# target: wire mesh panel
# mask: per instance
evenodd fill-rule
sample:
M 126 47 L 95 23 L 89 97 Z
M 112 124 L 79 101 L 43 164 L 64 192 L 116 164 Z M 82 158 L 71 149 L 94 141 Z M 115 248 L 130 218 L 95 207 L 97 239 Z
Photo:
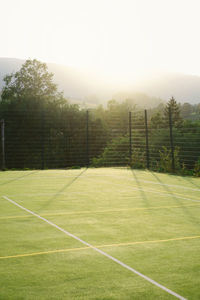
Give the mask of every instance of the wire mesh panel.
M 74 106 L 67 109 L 48 110 L 48 114 L 45 110 L 24 110 L 0 111 L 0 120 L 4 120 L 5 127 L 0 136 L 1 140 L 0 147 L 1 166 L 3 169 L 3 164 L 10 169 L 23 169 L 30 168 L 35 169 L 76 167 L 89 166 L 125 166 L 129 165 L 133 168 L 147 168 L 158 171 L 168 171 L 168 172 L 189 170 L 200 169 L 200 126 L 199 121 L 191 121 L 189 120 L 177 122 L 173 117 L 173 112 L 166 115 L 157 114 L 153 119 L 150 111 L 142 111 L 136 109 L 130 112 L 126 110 L 122 111 L 118 110 L 103 111 L 99 116 L 96 110 L 81 110 Z M 2 144 L 3 138 L 3 132 L 5 135 L 5 142 Z M 3 156 L 3 148 L 5 148 L 5 157 Z
M 85 132 L 89 135 L 88 136 L 86 140 L 88 143 L 88 145 L 86 145 L 87 154 L 88 156 L 88 160 L 90 165 L 93 163 L 93 159 L 96 158 L 96 160 L 101 157 L 107 145 L 111 140 L 108 128 L 107 129 L 106 123 L 102 120 L 96 117 L 93 111 L 89 111 L 88 116 L 88 121 L 87 119 L 88 125 L 88 131 Z
M 184 125 L 179 128 L 174 128 L 173 131 L 173 136 L 175 148 L 177 152 L 178 160 L 178 167 L 185 169 L 194 169 L 195 167 L 196 162 L 199 160 L 200 156 L 200 128 L 199 126 L 195 126 L 195 122 L 191 123 L 192 122 L 186 122 Z
M 1 169 L 4 170 L 5 168 L 5 121 L 4 119 L 0 119 L 0 151 Z
M 12 111 L 8 112 L 4 112 L 5 128 L 5 140 L 6 162 L 6 168 L 41 168 L 42 166 L 43 132 L 43 120 L 42 116 L 38 117 L 38 115 L 34 112 L 27 112 L 17 111 L 13 112 Z
M 148 119 L 149 144 L 149 154 L 150 168 L 156 170 L 161 170 L 165 167 L 165 163 L 171 165 L 168 167 L 172 168 L 171 163 L 171 146 L 170 133 L 170 129 L 169 120 L 162 118 L 160 123 L 156 124 L 152 122 Z M 169 162 L 170 159 L 170 164 Z
M 40 111 L 16 111 L 12 112 L 2 112 L 5 120 L 5 130 L 6 168 L 53 168 L 77 166 L 81 166 L 86 165 L 86 131 L 85 112 L 79 113 L 63 113 L 62 111 L 45 113 Z
M 99 132 L 98 138 L 94 137 L 91 141 L 91 149 L 96 148 L 98 144 L 99 155 L 95 157 L 93 156 L 94 152 L 89 153 L 91 154 L 93 165 L 98 166 L 118 166 L 127 165 L 129 162 L 129 138 L 128 134 L 129 126 L 127 115 L 127 111 L 124 115 L 117 111 L 112 111 L 112 113 L 105 116 L 103 122 L 103 126 Z M 95 132 L 93 132 L 93 136 L 95 137 Z
M 146 147 L 145 138 L 145 125 L 144 114 L 140 112 L 134 111 L 131 114 L 131 138 L 132 142 L 131 149 L 131 166 L 134 168 L 145 168 L 146 166 L 146 151 L 145 145 Z
M 200 144 L 199 140 L 200 134 L 200 124 L 196 121 L 186 121 L 182 120 L 176 121 L 172 112 L 169 111 L 169 115 L 165 116 L 159 117 L 159 122 L 155 122 L 155 120 L 151 120 L 148 124 L 149 136 L 149 140 L 150 164 L 151 168 L 160 171 L 181 171 L 182 173 L 186 170 L 190 170 L 194 169 L 199 159 L 200 155 Z

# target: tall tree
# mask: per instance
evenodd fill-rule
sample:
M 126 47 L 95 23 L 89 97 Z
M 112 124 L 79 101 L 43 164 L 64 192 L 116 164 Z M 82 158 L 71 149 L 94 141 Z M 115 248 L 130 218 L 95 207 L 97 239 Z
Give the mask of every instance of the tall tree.
M 175 127 L 177 127 L 181 126 L 183 121 L 180 115 L 180 108 L 178 104 L 174 98 L 175 97 L 171 97 L 171 98 L 166 105 L 164 111 L 164 115 L 165 123 L 168 124 L 169 124 L 169 114 L 171 110 L 171 112 L 172 122 Z
M 190 118 L 191 120 L 193 110 L 193 106 L 189 103 L 186 103 L 182 104 L 180 111 L 181 112 L 181 116 L 185 119 L 189 119 Z
M 6 76 L 4 79 L 5 85 L 2 92 L 0 104 L 0 118 L 5 119 L 6 125 L 6 142 L 7 149 L 11 149 L 7 154 L 7 161 L 12 161 L 10 165 L 7 164 L 8 167 L 38 167 L 42 165 L 44 160 L 44 148 L 48 146 L 46 141 L 55 140 L 54 145 L 50 149 L 60 149 L 63 141 L 63 132 L 60 128 L 59 124 L 60 120 L 61 109 L 68 109 L 68 102 L 63 98 L 62 94 L 57 91 L 57 87 L 53 80 L 53 74 L 48 72 L 46 64 L 40 62 L 34 59 L 35 60 L 28 60 L 24 63 L 19 71 Z M 61 151 L 56 151 L 57 159 L 59 156 Z
M 163 121 L 163 118 L 160 111 L 159 111 L 155 113 L 154 113 L 151 118 L 151 127 L 154 129 L 162 128 L 166 126 L 165 125 Z
M 34 99 L 52 101 L 56 98 L 60 98 L 61 95 L 57 92 L 57 87 L 55 83 L 53 83 L 53 74 L 48 72 L 46 64 L 35 59 L 33 60 L 28 60 L 23 64 L 21 68 L 18 72 L 7 75 L 4 78 L 5 85 L 2 91 L 1 98 L 3 102 L 13 102 L 22 100 L 27 99 Z

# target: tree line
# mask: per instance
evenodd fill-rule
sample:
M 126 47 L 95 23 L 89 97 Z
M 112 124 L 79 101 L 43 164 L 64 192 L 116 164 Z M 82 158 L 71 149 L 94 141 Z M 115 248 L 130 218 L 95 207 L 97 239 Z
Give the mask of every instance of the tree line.
M 200 171 L 200 158 L 198 137 L 200 132 L 200 105 L 193 105 L 186 103 L 180 106 L 173 97 L 165 104 L 160 104 L 156 107 L 149 109 L 147 113 L 148 121 L 145 128 L 145 121 L 144 110 L 137 106 L 131 98 L 120 102 L 113 99 L 107 102 L 107 108 L 101 105 L 88 111 L 75 104 L 71 104 L 58 90 L 56 85 L 53 81 L 53 74 L 48 72 L 46 64 L 35 60 L 27 60 L 18 72 L 7 75 L 4 79 L 5 84 L 1 93 L 0 110 L 0 118 L 5 120 L 5 137 L 6 167 L 10 169 L 19 168 L 45 168 L 76 167 L 88 165 L 95 166 L 104 166 L 129 165 L 134 168 L 145 168 L 148 154 L 149 167 L 155 170 L 172 172 L 172 149 L 174 157 L 175 169 L 179 173 L 199 175 Z M 172 121 L 174 149 L 170 146 L 169 118 L 171 112 Z M 149 143 L 148 153 L 146 148 L 147 138 Z M 146 132 L 148 128 L 148 138 Z M 131 111 L 131 120 L 129 117 Z

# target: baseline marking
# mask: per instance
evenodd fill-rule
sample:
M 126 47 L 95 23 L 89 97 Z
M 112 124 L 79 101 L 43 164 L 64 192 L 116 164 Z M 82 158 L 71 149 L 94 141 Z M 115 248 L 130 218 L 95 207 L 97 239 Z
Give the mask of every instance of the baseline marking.
M 179 195 L 181 194 L 173 193 L 172 194 L 168 193 L 158 192 L 152 189 L 145 189 L 139 188 L 135 188 L 131 187 L 136 190 L 146 191 L 144 192 L 149 192 L 161 195 L 165 195 L 167 196 L 176 198 L 185 200 L 195 202 L 200 202 L 200 200 L 197 200 L 193 198 L 188 198 L 180 196 Z
M 42 213 L 41 216 L 56 216 L 69 215 L 84 214 L 88 214 L 93 213 L 91 214 L 98 213 L 107 213 L 122 212 L 140 210 L 147 210 L 166 209 L 174 208 L 191 207 L 196 207 L 200 206 L 200 204 L 184 204 L 186 205 L 174 206 L 162 206 L 143 208 L 145 207 L 128 208 L 104 210 L 92 211 L 70 211 L 66 212 L 50 213 Z M 0 220 L 12 219 L 23 218 L 29 218 L 33 216 L 29 215 L 16 215 L 14 216 L 10 216 L 0 217 Z
M 171 193 L 159 192 L 153 189 L 145 189 L 134 186 L 128 185 L 125 187 L 127 187 L 134 190 L 139 191 L 145 192 L 149 192 L 161 195 L 166 196 L 172 197 L 185 200 L 195 202 L 200 202 L 200 200 L 198 200 L 194 198 L 188 198 L 180 196 L 182 194 L 175 193 Z M 125 186 L 119 183 L 115 183 L 106 181 L 106 184 L 108 184 L 118 186 Z M 100 180 L 103 182 L 105 182 L 105 181 Z
M 99 248 L 110 247 L 115 247 L 137 245 L 149 243 L 159 243 L 166 242 L 183 240 L 192 239 L 199 239 L 200 237 L 200 236 L 192 236 L 188 237 L 172 238 L 171 239 L 159 240 L 142 241 L 130 242 L 114 244 L 107 244 L 95 246 L 95 247 Z M 90 247 L 79 247 L 77 248 L 72 248 L 58 249 L 45 251 L 29 253 L 12 255 L 8 256 L 0 256 L 0 259 L 19 258 L 21 257 L 38 256 L 36 255 L 52 254 L 66 252 L 70 252 L 79 251 L 83 250 L 90 249 Z
M 139 182 L 150 183 L 157 185 L 172 187 L 176 187 L 178 188 L 185 189 L 193 191 L 200 191 L 200 189 L 196 188 L 196 189 L 189 187 L 179 185 L 169 184 L 162 183 L 149 180 L 143 180 L 139 178 L 138 180 Z M 126 178 L 126 176 L 114 175 L 113 176 L 114 177 L 116 177 L 123 178 L 129 181 L 135 181 L 133 182 L 137 181 L 133 178 Z M 113 175 L 106 175 L 111 177 L 113 177 L 111 176 Z M 87 174 L 85 177 L 88 176 Z M 105 175 L 100 175 L 103 176 Z
M 165 186 L 170 187 L 180 188 L 182 189 L 194 191 L 200 191 L 200 189 L 196 189 L 188 187 L 177 185 L 170 184 L 166 184 L 158 182 L 156 182 L 145 180 L 141 180 L 139 179 L 140 182 L 149 183 L 157 185 Z
M 4 199 L 24 210 L 38 218 L 44 221 L 50 225 L 56 228 L 68 236 L 73 238 L 78 241 L 99 253 L 113 261 L 132 272 L 141 277 L 147 281 L 158 287 L 168 293 L 179 299 L 184 300 L 186 300 L 187 299 L 169 289 L 155 281 L 147 276 L 132 268 L 126 264 L 117 259 L 105 252 L 99 249 L 94 246 L 83 240 L 71 233 L 67 231 L 50 221 L 44 218 L 30 210 L 22 206 L 16 202 L 9 198 L 5 196 L 3 196 Z
M 193 191 L 200 191 L 200 189 L 196 188 L 196 189 L 190 187 L 180 186 L 182 185 L 166 184 L 157 182 L 149 180 L 143 180 L 139 179 L 140 182 L 149 183 L 151 183 L 157 185 L 172 187 L 176 187 L 178 188 L 185 189 Z M 101 174 L 103 175 L 95 174 L 88 175 L 90 174 L 86 175 L 82 175 L 79 177 L 83 178 L 92 177 L 110 177 L 123 178 L 130 181 L 136 181 L 133 179 L 127 178 L 127 176 L 113 175 Z M 69 175 L 65 175 L 63 176 L 38 176 L 34 179 L 40 178 L 38 179 L 43 178 L 51 179 L 54 178 L 75 178 L 78 176 Z
M 178 188 L 185 189 L 193 191 L 200 191 L 200 189 L 196 188 L 196 189 L 190 187 L 180 186 L 182 185 L 167 184 L 153 181 L 149 180 L 144 180 L 138 179 L 138 181 L 146 183 L 151 183 L 157 185 L 172 187 L 176 187 Z M 124 178 L 124 179 L 129 181 L 133 181 L 135 182 L 134 178 L 129 178 L 125 175 L 126 176 L 114 175 L 108 175 L 104 174 L 106 175 L 87 175 L 81 176 L 82 178 L 85 177 L 83 178 L 90 177 L 109 177 Z
M 90 247 L 80 247 L 78 248 L 72 248 L 60 249 L 45 251 L 29 253 L 15 255 L 7 256 L 1 256 L 0 259 L 19 258 L 22 257 L 36 256 L 39 255 L 50 254 L 66 252 L 71 252 L 83 250 L 90 249 Z

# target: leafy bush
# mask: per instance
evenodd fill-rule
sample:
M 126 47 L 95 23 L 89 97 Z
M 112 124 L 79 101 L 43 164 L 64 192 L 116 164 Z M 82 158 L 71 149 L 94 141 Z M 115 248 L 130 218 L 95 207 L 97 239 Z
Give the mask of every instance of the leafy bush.
M 92 166 L 96 167 L 107 166 L 124 165 L 128 164 L 129 160 L 129 141 L 127 136 L 121 136 L 112 140 L 105 148 L 102 154 L 97 158 L 93 158 L 92 161 Z
M 160 167 L 161 171 L 168 172 L 173 172 L 174 170 L 173 171 L 172 161 L 171 150 L 164 146 L 162 146 L 162 150 L 159 151 L 160 157 Z M 180 169 L 179 154 L 179 148 L 177 147 L 175 147 L 174 152 L 174 168 L 176 171 L 180 171 L 181 167 Z
M 145 152 L 140 148 L 137 148 L 133 149 L 130 163 L 130 167 L 134 169 L 140 169 L 145 168 L 146 164 Z

